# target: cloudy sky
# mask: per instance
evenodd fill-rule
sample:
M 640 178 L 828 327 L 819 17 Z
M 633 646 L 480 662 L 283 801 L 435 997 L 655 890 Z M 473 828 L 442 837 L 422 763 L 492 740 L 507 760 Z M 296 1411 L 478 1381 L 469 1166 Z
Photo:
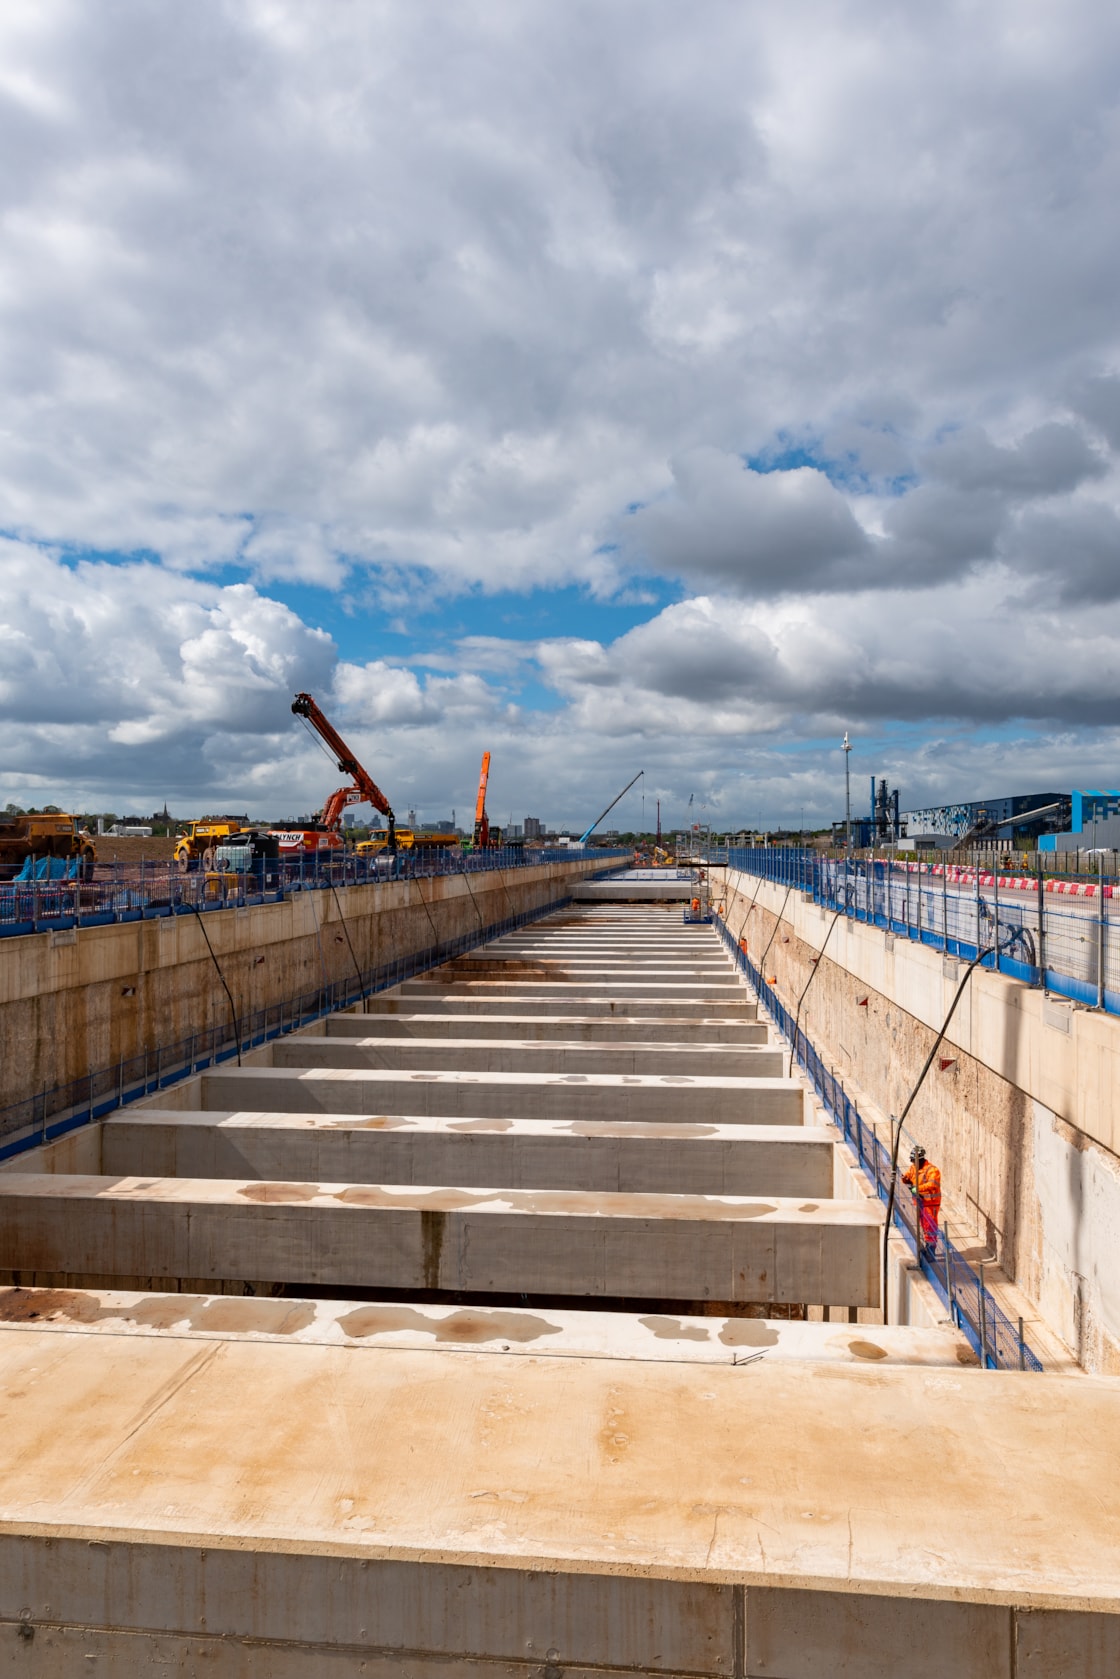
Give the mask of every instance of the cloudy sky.
M 882 0 L 429 0 L 6 0 L 0 11 L 0 633 L 0 798 L 81 808 L 296 811 L 320 802 L 337 778 L 288 710 L 295 689 L 314 691 L 401 812 L 466 816 L 483 747 L 493 751 L 491 817 L 580 823 L 643 767 L 622 822 L 681 821 L 690 798 L 716 824 L 824 821 L 843 813 L 843 730 L 850 729 L 856 809 L 873 770 L 901 786 L 903 803 L 1120 782 L 1120 13 L 1102 0 L 960 0 L 920 7 Z

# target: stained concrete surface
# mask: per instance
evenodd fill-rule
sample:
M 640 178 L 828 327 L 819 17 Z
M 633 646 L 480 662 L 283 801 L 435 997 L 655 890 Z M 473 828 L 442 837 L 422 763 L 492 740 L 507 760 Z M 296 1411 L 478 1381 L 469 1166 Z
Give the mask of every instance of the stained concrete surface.
M 609 1044 L 591 1044 L 574 1041 L 546 1043 L 509 1037 L 485 1039 L 425 1039 L 409 1041 L 372 1035 L 365 1039 L 295 1035 L 273 1042 L 269 1061 L 273 1067 L 379 1067 L 414 1070 L 564 1073 L 675 1074 L 698 1076 L 780 1077 L 785 1069 L 785 1057 L 780 1049 L 749 1045 L 678 1044 L 670 1042 L 639 1044 L 624 1040 Z
M 469 989 L 434 986 L 423 996 L 405 993 L 402 988 L 368 997 L 362 1007 L 368 1015 L 418 1013 L 539 1015 L 553 1019 L 565 1015 L 587 1018 L 606 1017 L 705 1021 L 712 1017 L 754 1021 L 757 1017 L 757 1003 L 741 989 L 716 999 L 696 996 L 690 988 L 675 995 L 657 997 L 624 993 L 601 995 L 602 987 L 591 992 L 575 986 L 569 994 L 544 995 L 535 987 L 515 996 L 476 995 Z
M 609 1192 L 769 1195 L 825 1200 L 832 1198 L 834 1136 L 829 1128 L 670 1125 L 642 1122 L 447 1119 L 401 1116 L 358 1118 L 349 1115 L 209 1112 L 146 1109 L 128 1110 L 103 1124 L 99 1168 L 104 1175 L 284 1180 L 593 1190 Z
M 91 1280 L 103 1277 L 200 1278 L 298 1286 L 505 1292 L 620 1298 L 869 1306 L 877 1303 L 880 1211 L 868 1202 L 701 1196 L 164 1178 L 13 1175 L 0 1177 L 0 1281 L 33 1281 L 41 1274 Z
M 389 1349 L 474 1351 L 505 1355 L 741 1365 L 761 1358 L 875 1366 L 891 1364 L 969 1367 L 978 1361 L 959 1335 L 948 1328 L 915 1329 L 775 1319 L 702 1317 L 657 1312 L 641 1314 L 385 1302 L 366 1304 L 349 1300 L 241 1297 L 8 1287 L 0 1289 L 0 1332 L 22 1326 L 108 1335 L 143 1334 L 210 1339 L 240 1338 L 291 1343 Z
M 210 1110 L 256 1109 L 291 1112 L 384 1113 L 456 1117 L 535 1117 L 551 1119 L 614 1119 L 747 1124 L 802 1124 L 805 1111 L 805 1096 L 798 1081 L 780 1078 L 697 1077 L 664 1075 L 396 1072 L 390 1069 L 288 1069 L 228 1066 L 198 1075 L 198 1106 Z M 189 1095 L 182 1106 L 195 1105 Z
M 1116 1612 L 1120 1609 L 1120 1524 L 1113 1489 L 1120 1386 L 1098 1378 L 1031 1379 L 972 1370 L 756 1362 L 735 1368 L 681 1364 L 395 1350 L 126 1336 L 113 1340 L 113 1380 L 108 1382 L 100 1336 L 25 1328 L 0 1335 L 0 1469 L 6 1546 L 20 1527 L 48 1536 L 192 1544 L 234 1559 L 281 1553 L 622 1577 L 923 1598 L 933 1601 Z M 299 1592 L 301 1623 L 313 1640 L 343 1625 L 316 1591 Z M 924 1486 L 919 1526 L 906 1452 L 920 1445 L 939 1475 Z M 221 1592 L 222 1561 L 215 1568 L 214 1631 L 243 1594 Z M 280 1623 L 285 1614 L 274 1575 L 262 1602 Z M 677 1614 L 661 1628 L 666 1638 L 684 1637 L 689 1617 Z M 154 1604 L 177 1601 L 166 1583 Z M 533 1636 L 524 1620 L 508 1632 Z
M 612 1016 L 588 1018 L 578 1015 L 538 1015 L 494 1009 L 475 1014 L 342 1012 L 306 1029 L 305 1035 L 324 1035 L 328 1037 L 409 1036 L 428 1038 L 453 1037 L 461 1041 L 506 1033 L 521 1041 L 575 1041 L 593 1043 L 631 1042 L 709 1045 L 722 1044 L 765 1045 L 769 1039 L 766 1025 L 752 1017 L 740 1019 Z

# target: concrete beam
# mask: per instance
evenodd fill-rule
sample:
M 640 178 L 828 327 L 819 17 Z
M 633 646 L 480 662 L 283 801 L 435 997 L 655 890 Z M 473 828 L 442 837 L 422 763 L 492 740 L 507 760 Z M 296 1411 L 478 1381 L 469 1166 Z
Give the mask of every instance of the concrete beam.
M 271 1066 L 284 1068 L 369 1067 L 416 1070 L 569 1073 L 666 1074 L 693 1076 L 781 1077 L 786 1059 L 780 1049 L 753 1046 L 618 1042 L 610 1044 L 520 1041 L 510 1038 L 474 1039 L 406 1039 L 371 1035 L 365 1039 L 301 1034 L 274 1040 L 270 1047 Z
M 574 902 L 582 903 L 591 902 L 676 902 L 689 900 L 694 892 L 688 881 L 656 883 L 634 882 L 621 883 L 603 882 L 576 883 L 571 889 L 570 895 Z
M 124 1111 L 103 1124 L 100 1169 L 105 1175 L 322 1181 L 400 1185 L 445 1185 L 664 1194 L 771 1195 L 828 1200 L 832 1198 L 834 1132 L 831 1128 L 550 1122 L 542 1120 L 463 1120 L 400 1118 L 355 1122 L 352 1116 L 267 1113 L 207 1113 L 149 1109 Z
M 509 1357 L 466 1351 L 307 1346 L 152 1335 L 114 1337 L 29 1325 L 0 1332 L 0 1391 L 29 1396 L 6 1406 L 0 1448 L 5 1513 L 0 1549 L 5 1644 L 34 1672 L 79 1673 L 89 1653 L 118 1675 L 161 1661 L 169 1671 L 295 1679 L 312 1671 L 348 1678 L 415 1666 L 436 1675 L 468 1661 L 477 1679 L 541 1671 L 552 1649 L 561 1672 L 818 1679 L 847 1672 L 865 1679 L 951 1674 L 954 1679 L 1011 1679 L 1012 1674 L 1112 1679 L 1120 1656 L 1120 1529 L 1110 1497 L 1120 1425 L 1119 1384 L 1091 1378 L 871 1366 L 816 1369 L 766 1356 L 740 1368 L 604 1359 Z M 929 1463 L 949 1467 L 915 1523 L 914 1480 L 899 1467 L 914 1436 Z
M 191 1337 L 199 1341 L 240 1338 L 290 1344 L 478 1352 L 503 1357 L 608 1359 L 732 1366 L 762 1351 L 767 1360 L 865 1366 L 910 1365 L 958 1368 L 979 1363 L 962 1335 L 947 1327 L 919 1329 L 741 1317 L 721 1317 L 432 1304 L 194 1294 L 158 1295 L 109 1289 L 67 1291 L 12 1287 L 0 1288 L 0 1330 L 16 1325 L 108 1336 Z
M 438 967 L 425 976 L 434 981 L 476 981 L 480 979 L 515 979 L 519 981 L 578 981 L 593 989 L 600 979 L 613 982 L 634 978 L 645 986 L 646 981 L 700 982 L 739 986 L 743 983 L 729 962 L 667 962 L 664 957 L 654 957 L 647 962 L 622 955 L 613 961 L 600 957 L 527 957 L 508 955 L 475 960 L 468 956 Z
M 544 1294 L 548 1296 L 793 1303 L 870 1307 L 878 1304 L 880 1209 L 868 1201 L 803 1202 L 796 1199 L 404 1187 L 230 1180 L 13 1174 L 0 1176 L 0 1269 L 13 1282 L 40 1273 L 96 1278 L 207 1279 L 302 1287 Z
M 305 1071 L 273 1068 L 225 1066 L 200 1073 L 195 1085 L 201 1110 L 347 1113 L 568 1120 L 612 1119 L 637 1121 L 799 1125 L 805 1120 L 805 1097 L 799 1081 L 786 1079 L 674 1078 L 652 1075 L 556 1075 L 521 1073 L 414 1073 L 379 1069 L 328 1069 Z M 189 1083 L 178 1088 L 182 1107 L 195 1106 Z
M 541 1016 L 511 1012 L 457 1015 L 444 1013 L 376 1014 L 347 1012 L 330 1016 L 304 1034 L 341 1038 L 379 1037 L 474 1040 L 491 1038 L 506 1034 L 519 1041 L 575 1041 L 591 1043 L 651 1043 L 765 1045 L 768 1041 L 768 1028 L 758 1020 L 684 1019 L 669 1017 L 608 1017 L 586 1018 L 575 1015 Z
M 675 981 L 663 980 L 655 981 L 628 974 L 623 977 L 564 981 L 527 978 L 521 981 L 509 979 L 466 981 L 455 978 L 440 979 L 438 968 L 422 978 L 404 981 L 395 991 L 403 997 L 447 995 L 485 999 L 531 997 L 578 999 L 587 991 L 609 998 L 644 998 L 667 1001 L 696 999 L 721 1004 L 732 1004 L 748 995 L 742 982 L 730 974 L 724 981 L 695 980 L 687 976 Z
M 754 1021 L 757 1017 L 758 1002 L 744 989 L 734 996 L 713 1001 L 696 996 L 690 989 L 677 997 L 658 999 L 645 997 L 601 995 L 601 987 L 591 994 L 545 997 L 530 991 L 516 999 L 449 993 L 446 988 L 433 988 L 433 994 L 422 999 L 396 991 L 368 997 L 363 1005 L 366 1015 L 432 1013 L 442 1010 L 450 1014 L 538 1015 L 555 1018 L 567 1015 L 584 1018 L 613 1017 L 630 1020 L 663 1018 L 707 1023 L 713 1018 Z

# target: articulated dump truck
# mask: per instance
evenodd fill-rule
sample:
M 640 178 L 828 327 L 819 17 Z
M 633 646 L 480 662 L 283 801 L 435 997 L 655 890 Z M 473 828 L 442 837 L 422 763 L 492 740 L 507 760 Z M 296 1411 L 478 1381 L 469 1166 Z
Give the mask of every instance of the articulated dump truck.
M 0 879 L 11 879 L 17 874 L 28 857 L 35 859 L 50 857 L 70 860 L 79 858 L 81 879 L 88 880 L 92 878 L 96 855 L 92 837 L 81 825 L 78 816 L 64 813 L 45 813 L 41 814 L 0 816 Z
M 209 817 L 189 823 L 185 832 L 180 835 L 175 846 L 174 859 L 184 874 L 197 864 L 208 871 L 214 868 L 217 849 L 248 826 L 248 817 L 228 817 Z

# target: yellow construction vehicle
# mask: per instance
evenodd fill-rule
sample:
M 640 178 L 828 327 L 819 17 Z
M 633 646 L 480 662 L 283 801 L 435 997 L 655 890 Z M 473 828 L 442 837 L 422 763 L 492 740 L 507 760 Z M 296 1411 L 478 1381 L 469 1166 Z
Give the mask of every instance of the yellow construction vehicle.
M 92 838 L 75 815 L 58 812 L 0 816 L 0 877 L 11 878 L 22 866 L 28 857 L 35 859 L 49 857 L 80 860 L 80 872 L 83 879 L 91 880 L 96 859 L 96 853 Z
M 222 817 L 208 817 L 188 823 L 185 833 L 180 833 L 175 847 L 174 858 L 181 872 L 187 873 L 196 862 L 208 871 L 214 869 L 216 849 L 247 826 L 247 818 L 226 816 Z
M 419 832 L 399 827 L 395 829 L 396 848 L 402 852 L 413 850 L 423 852 L 457 847 L 458 843 L 455 835 L 443 832 Z M 389 847 L 389 830 L 385 828 L 375 828 L 370 830 L 368 838 L 357 843 L 354 849 L 358 856 L 370 857 L 379 855 Z

